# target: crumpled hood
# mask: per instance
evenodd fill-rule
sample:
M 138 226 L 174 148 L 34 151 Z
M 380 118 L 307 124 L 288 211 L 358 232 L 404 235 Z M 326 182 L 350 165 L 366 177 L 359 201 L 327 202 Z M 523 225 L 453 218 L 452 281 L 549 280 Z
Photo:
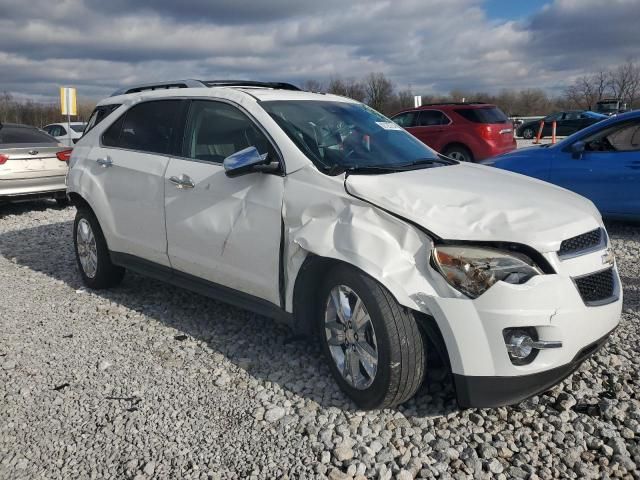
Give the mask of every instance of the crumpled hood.
M 366 175 L 352 174 L 347 177 L 345 187 L 349 193 L 420 225 L 441 238 L 449 240 L 494 241 L 513 242 L 528 245 L 542 252 L 557 251 L 562 240 L 594 229 L 601 225 L 601 217 L 592 202 L 576 194 L 545 182 L 495 168 L 472 164 L 460 164 L 449 166 L 378 175 Z

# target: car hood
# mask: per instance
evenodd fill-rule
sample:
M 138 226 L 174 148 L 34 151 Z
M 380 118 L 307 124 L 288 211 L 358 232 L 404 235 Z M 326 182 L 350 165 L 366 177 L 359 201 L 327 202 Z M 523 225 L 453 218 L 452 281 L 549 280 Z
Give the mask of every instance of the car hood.
M 546 145 L 535 145 L 514 150 L 483 160 L 477 163 L 484 165 L 493 165 L 504 159 L 514 159 L 518 158 L 529 159 L 533 156 L 543 155 L 551 155 L 553 150 L 555 149 L 555 145 L 544 144 Z
M 595 229 L 602 224 L 600 215 L 591 201 L 574 193 L 542 181 L 486 166 L 471 164 L 449 166 L 378 175 L 350 174 L 345 181 L 345 187 L 350 194 L 415 223 L 441 238 L 449 240 L 514 242 L 531 246 L 541 252 L 557 251 L 562 240 Z

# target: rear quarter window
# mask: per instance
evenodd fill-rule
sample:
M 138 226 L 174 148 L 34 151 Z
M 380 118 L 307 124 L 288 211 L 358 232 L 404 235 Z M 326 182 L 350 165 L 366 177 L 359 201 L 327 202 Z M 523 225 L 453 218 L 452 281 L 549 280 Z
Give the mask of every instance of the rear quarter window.
M 27 127 L 20 127 L 8 126 L 4 125 L 0 130 L 0 144 L 58 144 L 58 141 L 53 137 L 42 131 L 35 128 Z
M 507 116 L 497 107 L 484 107 L 482 108 L 463 108 L 455 109 L 454 111 L 465 119 L 474 123 L 486 124 L 505 123 L 509 121 Z
M 82 129 L 75 131 L 82 132 L 85 134 L 98 124 L 111 113 L 122 104 L 111 104 L 109 105 L 102 105 L 95 108 L 90 117 L 87 123 L 84 127 L 79 127 Z

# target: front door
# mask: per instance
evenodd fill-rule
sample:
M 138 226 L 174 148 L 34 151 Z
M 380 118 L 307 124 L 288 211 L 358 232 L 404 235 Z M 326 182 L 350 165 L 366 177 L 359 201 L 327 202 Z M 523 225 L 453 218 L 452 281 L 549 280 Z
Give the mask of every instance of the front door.
M 279 306 L 279 262 L 282 218 L 283 178 L 280 174 L 252 173 L 234 178 L 226 177 L 222 163 L 224 158 L 249 146 L 255 146 L 261 154 L 267 153 L 273 160 L 279 157 L 269 141 L 247 115 L 233 105 L 219 101 L 196 100 L 191 103 L 181 156 L 171 158 L 165 176 L 165 203 L 168 252 L 172 268 L 269 301 Z
M 635 119 L 605 128 L 583 139 L 585 143 L 585 151 L 580 155 L 573 155 L 567 151 L 554 156 L 551 174 L 551 182 L 583 195 L 592 200 L 603 214 L 614 215 L 640 215 L 640 120 Z

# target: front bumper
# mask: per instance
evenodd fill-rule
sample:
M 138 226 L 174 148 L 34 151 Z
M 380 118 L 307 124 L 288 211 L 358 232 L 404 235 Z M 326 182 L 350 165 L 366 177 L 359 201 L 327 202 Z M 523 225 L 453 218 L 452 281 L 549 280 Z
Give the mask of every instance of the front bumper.
M 613 267 L 615 278 L 614 294 L 607 303 L 589 307 L 582 298 L 574 281 L 587 272 L 595 273 L 602 269 L 604 250 L 561 261 L 555 253 L 544 254 L 557 273 L 535 276 L 523 285 L 515 285 L 498 282 L 476 299 L 460 298 L 433 298 L 427 312 L 435 319 L 444 340 L 458 392 L 459 403 L 464 406 L 488 407 L 513 404 L 549 388 L 563 379 L 579 366 L 581 362 L 600 347 L 619 323 L 622 307 L 622 290 L 617 268 Z M 535 328 L 539 340 L 562 342 L 562 347 L 540 350 L 530 363 L 522 365 L 511 362 L 503 334 L 506 328 Z
M 607 341 L 612 331 L 585 347 L 576 355 L 572 361 L 564 365 L 533 374 L 507 377 L 501 376 L 469 376 L 453 374 L 458 403 L 462 408 L 492 408 L 516 404 L 530 397 L 546 391 L 563 380 L 571 374 L 589 357 L 601 348 Z

